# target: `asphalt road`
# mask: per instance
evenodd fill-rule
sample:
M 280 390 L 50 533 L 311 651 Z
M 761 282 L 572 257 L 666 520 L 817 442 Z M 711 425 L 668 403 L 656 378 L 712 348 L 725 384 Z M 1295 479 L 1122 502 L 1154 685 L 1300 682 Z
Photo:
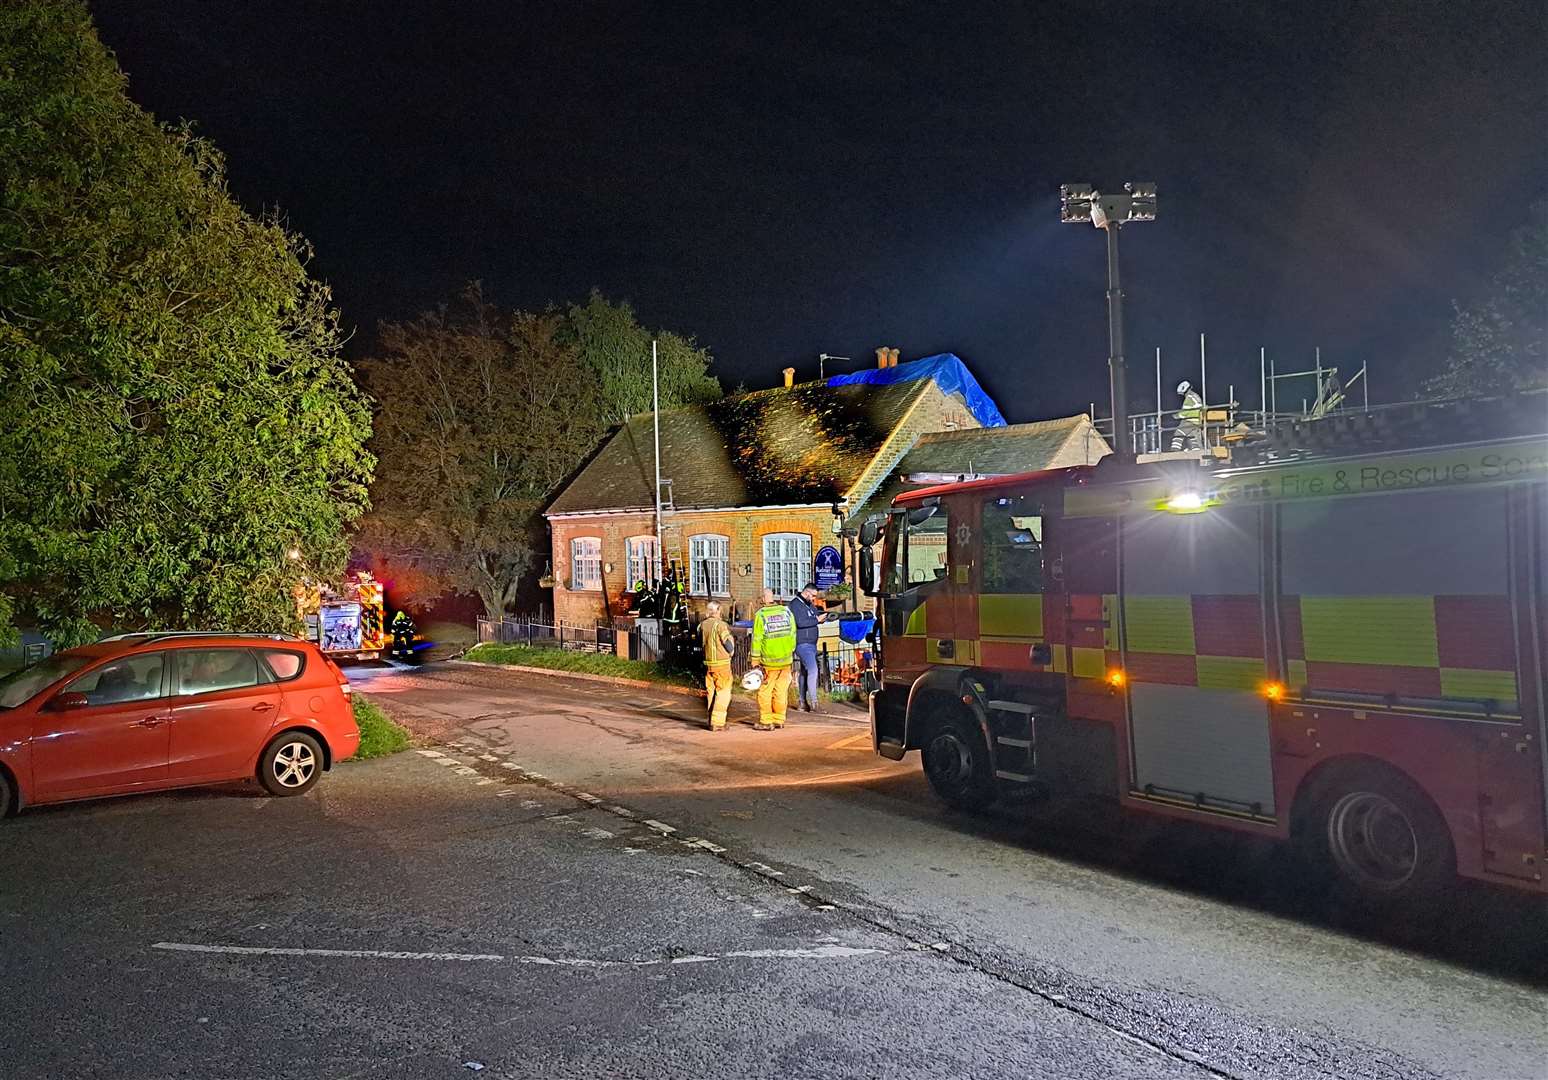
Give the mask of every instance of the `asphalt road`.
M 1208 833 L 1141 830 L 1098 812 L 974 819 L 943 812 L 930 798 L 914 764 L 873 758 L 862 724 L 800 715 L 781 733 L 701 731 L 698 702 L 670 694 L 445 663 L 409 673 L 358 668 L 351 677 L 427 739 L 423 747 L 384 761 L 340 766 L 305 798 L 272 801 L 242 787 L 39 809 L 0 824 L 0 1077 L 551 1077 L 818 1076 L 1253 1077 L 1542 1076 L 1548 1057 L 1548 996 L 1535 984 L 1548 955 L 1542 907 L 1474 894 L 1429 928 L 1351 926 L 1295 890 L 1269 849 L 1250 849 Z
M 751 731 L 748 704 L 738 699 L 732 730 L 716 735 L 703 729 L 699 702 L 673 694 L 445 663 L 413 672 L 378 673 L 363 684 L 420 731 L 460 739 L 714 841 L 737 863 L 773 866 L 870 927 L 914 942 L 943 943 L 962 966 L 1022 990 L 1028 1009 L 1049 1000 L 1217 1074 L 1236 1077 L 1548 1077 L 1548 904 L 1483 887 L 1464 889 L 1451 906 L 1416 924 L 1365 920 L 1308 887 L 1279 847 L 1212 830 L 1132 818 L 1101 805 L 1010 810 L 985 818 L 948 812 L 927 791 L 916 757 L 895 764 L 873 756 L 864 724 L 795 715 L 790 730 L 768 734 Z

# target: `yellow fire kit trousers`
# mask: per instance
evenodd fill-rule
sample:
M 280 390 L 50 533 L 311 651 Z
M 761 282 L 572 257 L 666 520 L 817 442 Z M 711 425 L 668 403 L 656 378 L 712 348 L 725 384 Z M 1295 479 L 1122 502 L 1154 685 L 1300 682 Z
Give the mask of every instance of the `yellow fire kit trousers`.
M 791 680 L 791 667 L 787 666 L 775 668 L 764 667 L 764 681 L 757 693 L 760 723 L 780 727 L 784 724 L 788 705 Z
M 709 712 L 709 721 L 711 730 L 719 730 L 725 727 L 727 722 L 727 712 L 731 701 L 733 680 L 729 664 L 722 666 L 706 667 L 704 680 L 707 693 L 707 701 Z

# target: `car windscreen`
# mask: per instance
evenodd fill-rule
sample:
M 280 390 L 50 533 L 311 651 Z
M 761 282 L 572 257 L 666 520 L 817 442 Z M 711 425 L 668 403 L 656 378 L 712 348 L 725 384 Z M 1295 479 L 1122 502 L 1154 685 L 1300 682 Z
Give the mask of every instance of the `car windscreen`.
M 14 708 L 24 703 L 42 690 L 86 665 L 92 659 L 86 656 L 66 654 L 56 654 L 28 667 L 12 673 L 0 679 L 0 708 Z

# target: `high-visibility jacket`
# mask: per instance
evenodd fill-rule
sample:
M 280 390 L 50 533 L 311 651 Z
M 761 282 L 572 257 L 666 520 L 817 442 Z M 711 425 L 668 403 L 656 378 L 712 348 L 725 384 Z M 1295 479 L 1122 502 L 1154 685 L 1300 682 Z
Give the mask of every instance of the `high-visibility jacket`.
M 795 620 L 789 609 L 781 603 L 759 608 L 754 615 L 751 660 L 752 665 L 775 669 L 790 667 L 796 643 Z
M 1203 419 L 1203 402 L 1198 393 L 1190 389 L 1184 394 L 1182 406 L 1177 413 L 1178 419 L 1184 423 L 1199 424 Z
M 700 624 L 699 630 L 703 651 L 705 667 L 711 669 L 729 669 L 735 640 L 727 624 L 721 618 L 705 618 Z

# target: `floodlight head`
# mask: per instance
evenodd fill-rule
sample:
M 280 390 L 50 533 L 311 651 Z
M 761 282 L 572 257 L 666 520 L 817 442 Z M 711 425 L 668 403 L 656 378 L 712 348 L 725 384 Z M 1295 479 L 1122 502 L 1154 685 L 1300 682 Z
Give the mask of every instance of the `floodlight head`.
M 1095 193 L 1089 184 L 1069 184 L 1062 185 L 1060 190 L 1061 204 L 1061 221 L 1066 223 L 1079 222 L 1089 222 L 1091 218 L 1091 204 Z

